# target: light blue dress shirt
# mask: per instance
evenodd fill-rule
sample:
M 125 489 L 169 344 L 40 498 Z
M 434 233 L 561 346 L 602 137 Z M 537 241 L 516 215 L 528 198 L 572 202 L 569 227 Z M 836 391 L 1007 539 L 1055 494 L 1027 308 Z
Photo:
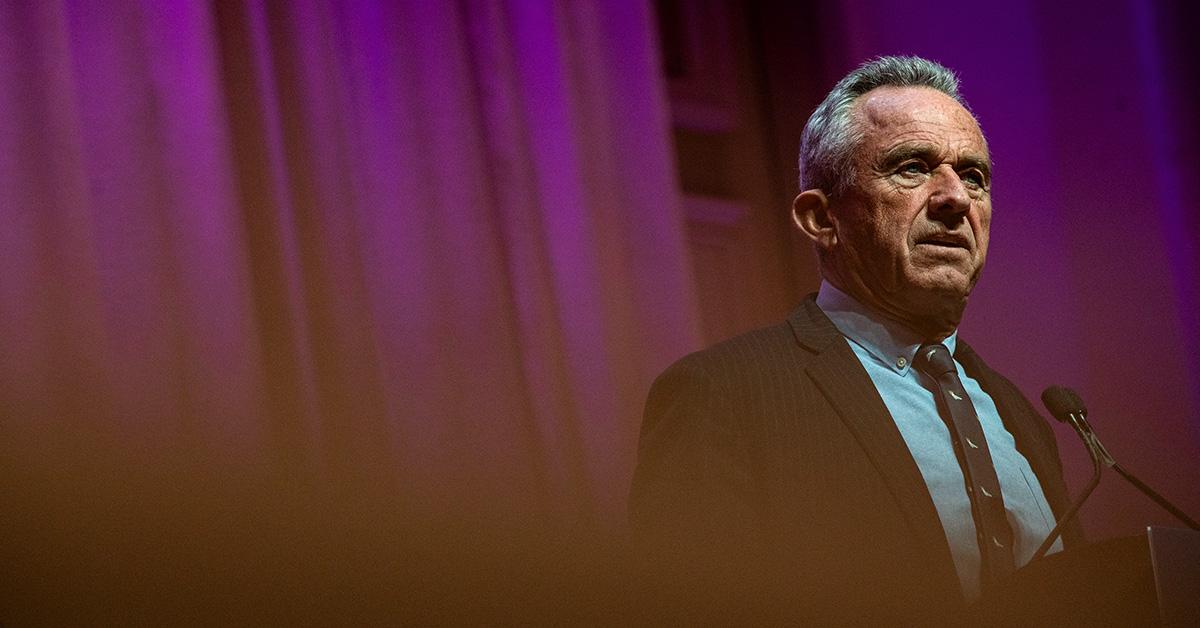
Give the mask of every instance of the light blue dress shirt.
M 964 476 L 951 443 L 949 430 L 936 408 L 934 380 L 910 366 L 921 341 L 916 334 L 899 324 L 876 314 L 830 284 L 823 281 L 816 302 L 845 337 L 875 385 L 909 449 L 927 485 L 947 537 L 964 595 L 969 601 L 980 597 L 980 555 Z M 992 398 L 966 373 L 956 359 L 957 371 L 978 415 L 998 477 L 1010 525 L 1014 533 L 1014 557 L 1018 568 L 1028 563 L 1055 523 L 1039 481 L 1023 455 L 1016 449 L 1014 438 L 1005 428 Z M 953 353 L 956 346 L 956 332 L 941 342 Z M 1051 551 L 1061 550 L 1061 541 L 1056 541 Z

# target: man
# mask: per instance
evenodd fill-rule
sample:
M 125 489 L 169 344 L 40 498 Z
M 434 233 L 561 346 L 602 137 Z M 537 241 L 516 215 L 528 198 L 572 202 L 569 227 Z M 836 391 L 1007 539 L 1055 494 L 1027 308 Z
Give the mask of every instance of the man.
M 639 541 L 661 555 L 721 570 L 730 565 L 779 594 L 778 600 L 841 616 L 877 616 L 917 620 L 957 611 L 1027 562 L 1066 506 L 1067 498 L 1053 432 L 1012 383 L 989 368 L 955 332 L 986 259 L 991 215 L 991 164 L 985 137 L 958 92 L 956 77 L 944 67 L 921 58 L 885 57 L 862 65 L 837 84 L 809 119 L 800 142 L 801 192 L 793 202 L 793 222 L 814 244 L 823 280 L 818 294 L 811 296 L 782 324 L 746 334 L 681 359 L 656 380 L 648 399 L 631 499 L 631 519 Z M 1082 538 L 1077 525 L 1063 535 L 1069 546 Z

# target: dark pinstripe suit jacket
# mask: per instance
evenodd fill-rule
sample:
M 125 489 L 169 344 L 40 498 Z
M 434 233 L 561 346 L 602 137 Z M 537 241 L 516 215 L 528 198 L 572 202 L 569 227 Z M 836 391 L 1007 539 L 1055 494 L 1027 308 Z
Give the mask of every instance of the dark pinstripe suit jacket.
M 946 537 L 924 481 L 882 399 L 848 344 L 810 296 L 783 324 L 751 332 L 679 360 L 657 379 L 647 401 L 630 506 L 635 538 L 676 558 L 696 554 L 739 560 L 753 572 L 762 564 L 764 580 L 824 607 L 845 608 L 860 605 L 886 609 L 951 609 L 963 603 Z M 956 357 L 995 401 L 1003 421 L 1039 479 L 1054 513 L 1061 514 L 1068 501 L 1053 431 L 1012 383 L 989 368 L 965 342 L 958 340 Z M 1068 545 L 1083 540 L 1078 525 L 1064 535 Z

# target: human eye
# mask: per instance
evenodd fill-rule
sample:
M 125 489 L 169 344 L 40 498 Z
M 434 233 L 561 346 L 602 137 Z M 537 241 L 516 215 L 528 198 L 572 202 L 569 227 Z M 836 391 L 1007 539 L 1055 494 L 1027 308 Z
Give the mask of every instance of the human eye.
M 960 178 L 968 188 L 985 190 L 987 186 L 987 177 L 983 172 L 976 168 L 970 168 L 959 173 Z
M 917 175 L 926 174 L 930 171 L 928 167 L 924 162 L 917 160 L 913 160 L 902 163 L 896 169 L 897 174 L 910 175 Z

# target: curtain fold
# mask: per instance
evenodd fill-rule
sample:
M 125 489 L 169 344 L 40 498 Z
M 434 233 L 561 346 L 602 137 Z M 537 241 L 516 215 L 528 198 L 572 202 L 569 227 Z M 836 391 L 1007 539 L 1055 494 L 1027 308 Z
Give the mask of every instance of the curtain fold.
M 122 575 L 149 537 L 165 542 L 222 529 L 235 548 L 259 547 L 278 526 L 328 525 L 333 510 L 355 526 L 455 513 L 504 514 L 518 525 L 563 522 L 619 530 L 645 393 L 654 374 L 700 342 L 651 12 L 645 3 L 474 1 L 452 3 L 124 1 L 0 4 L 0 244 L 5 252 L 0 267 L 0 440 L 6 520 L 2 534 L 14 568 L 47 569 L 80 548 L 110 575 Z

